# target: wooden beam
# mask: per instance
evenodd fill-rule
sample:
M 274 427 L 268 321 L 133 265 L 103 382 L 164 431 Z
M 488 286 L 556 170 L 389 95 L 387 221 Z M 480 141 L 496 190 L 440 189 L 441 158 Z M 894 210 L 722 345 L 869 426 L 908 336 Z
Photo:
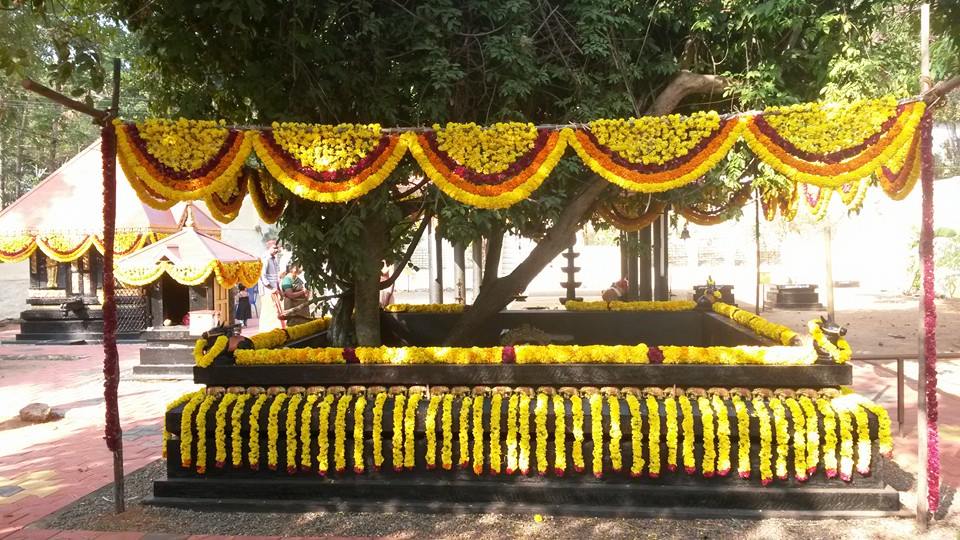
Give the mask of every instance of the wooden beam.
M 99 110 L 84 103 L 75 100 L 30 79 L 26 78 L 21 81 L 21 86 L 27 90 L 36 93 L 68 108 L 82 113 L 92 117 L 95 123 L 101 123 L 107 119 L 110 115 L 110 111 Z M 119 100 L 119 81 L 115 81 L 114 86 L 114 100 Z M 113 103 L 111 108 L 115 111 L 118 106 L 118 101 Z

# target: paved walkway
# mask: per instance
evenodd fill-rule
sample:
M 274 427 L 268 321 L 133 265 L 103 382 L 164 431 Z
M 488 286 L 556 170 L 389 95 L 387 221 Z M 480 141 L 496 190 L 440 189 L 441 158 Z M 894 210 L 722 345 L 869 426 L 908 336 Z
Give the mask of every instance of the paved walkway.
M 0 538 L 177 538 L 164 535 L 44 530 L 24 527 L 106 485 L 112 480 L 112 459 L 103 442 L 102 353 L 99 345 L 57 346 L 1 345 L 0 350 L 0 386 L 3 390 L 0 406 Z M 138 362 L 138 345 L 120 345 L 120 360 L 122 376 L 119 394 L 123 429 L 126 472 L 131 472 L 159 458 L 161 442 L 161 421 L 166 402 L 196 387 L 189 382 L 140 382 L 129 380 L 130 369 Z M 960 396 L 948 391 L 940 393 L 941 411 L 942 460 L 945 482 L 951 486 L 960 485 Z M 895 364 L 885 365 L 860 365 L 855 368 L 855 387 L 859 392 L 880 402 L 889 410 L 896 430 L 896 387 Z M 907 410 L 903 436 L 896 438 L 896 461 L 906 472 L 916 471 L 915 381 L 908 370 L 906 401 Z M 21 423 L 16 417 L 20 407 L 40 400 L 64 411 L 65 418 L 55 423 L 34 425 Z M 955 373 L 960 369 L 960 360 L 943 363 L 944 371 Z M 1 330 L 0 339 L 6 338 Z

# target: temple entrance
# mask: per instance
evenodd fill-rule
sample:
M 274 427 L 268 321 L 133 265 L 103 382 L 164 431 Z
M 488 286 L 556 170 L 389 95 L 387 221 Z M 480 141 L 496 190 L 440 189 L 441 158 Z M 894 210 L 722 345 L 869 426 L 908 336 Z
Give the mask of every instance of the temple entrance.
M 166 320 L 170 320 L 172 325 L 180 325 L 184 323 L 185 318 L 190 310 L 190 306 L 189 287 L 178 283 L 168 275 L 164 274 L 155 286 L 159 287 L 160 305 L 162 315 L 159 319 L 154 321 L 154 325 L 160 325 Z

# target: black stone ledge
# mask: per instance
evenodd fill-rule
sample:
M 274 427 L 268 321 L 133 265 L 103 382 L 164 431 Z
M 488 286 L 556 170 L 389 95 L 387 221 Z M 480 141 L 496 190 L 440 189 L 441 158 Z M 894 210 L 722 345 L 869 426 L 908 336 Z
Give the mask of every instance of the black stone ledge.
M 206 368 L 194 367 L 195 383 L 220 386 L 402 385 L 572 386 L 635 386 L 821 388 L 852 384 L 852 369 L 850 365 L 770 366 L 655 365 L 583 364 L 548 365 L 426 365 L 396 366 L 385 365 L 338 364 L 328 365 L 213 366 Z

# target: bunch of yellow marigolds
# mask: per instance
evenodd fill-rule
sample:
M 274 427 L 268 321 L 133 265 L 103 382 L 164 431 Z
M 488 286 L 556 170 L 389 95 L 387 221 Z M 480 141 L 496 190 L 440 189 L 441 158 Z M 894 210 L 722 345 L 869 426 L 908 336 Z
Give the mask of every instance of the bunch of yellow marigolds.
M 381 126 L 377 124 L 352 124 L 322 125 L 286 122 L 276 123 L 272 124 L 274 139 L 285 151 L 296 158 L 300 163 L 319 171 L 333 171 L 351 167 L 377 147 L 381 138 Z
M 443 127 L 434 124 L 439 149 L 447 153 L 454 161 L 482 174 L 494 174 L 503 172 L 527 152 L 534 147 L 538 134 L 536 127 L 531 123 L 510 122 L 494 124 L 488 127 L 482 127 L 474 123 L 450 123 Z
M 181 118 L 177 120 L 153 118 L 144 121 L 139 128 L 139 134 L 145 143 L 149 154 L 165 165 L 179 172 L 186 172 L 198 169 L 215 157 L 222 147 L 229 132 L 224 121 L 192 120 Z
M 663 164 L 675 158 L 685 156 L 704 139 L 720 127 L 720 116 L 714 111 L 697 112 L 688 117 L 676 114 L 664 116 L 621 119 L 601 119 L 589 123 L 590 130 L 599 143 L 633 163 L 654 164 Z
M 884 123 L 895 114 L 897 106 L 897 100 L 889 96 L 879 99 L 858 101 L 848 104 L 807 103 L 787 106 L 767 108 L 763 117 L 780 135 L 801 150 L 813 153 L 831 153 L 860 144 L 866 139 L 879 132 Z

